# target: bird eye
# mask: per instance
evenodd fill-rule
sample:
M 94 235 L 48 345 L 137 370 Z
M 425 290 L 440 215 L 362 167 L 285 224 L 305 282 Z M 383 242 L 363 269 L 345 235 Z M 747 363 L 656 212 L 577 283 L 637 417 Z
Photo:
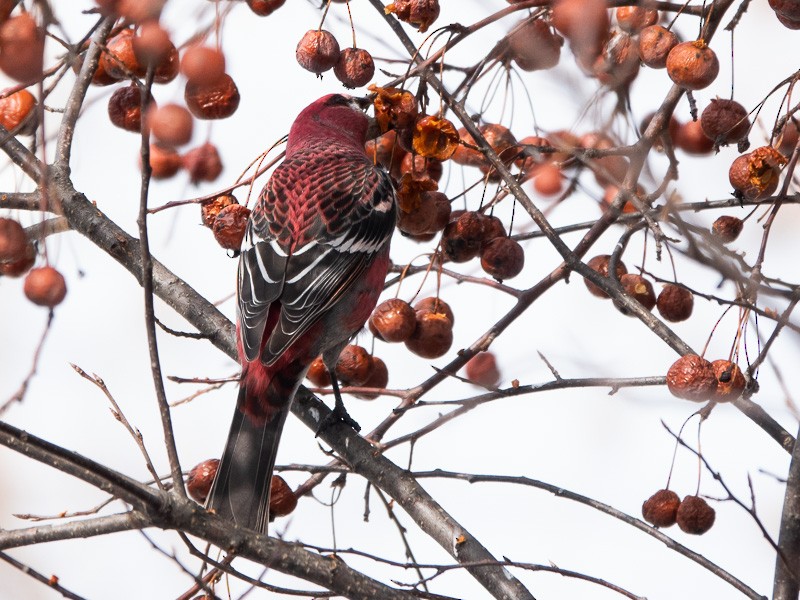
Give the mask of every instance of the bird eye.
M 350 99 L 342 95 L 338 94 L 333 94 L 325 103 L 326 106 L 348 106 L 350 103 Z

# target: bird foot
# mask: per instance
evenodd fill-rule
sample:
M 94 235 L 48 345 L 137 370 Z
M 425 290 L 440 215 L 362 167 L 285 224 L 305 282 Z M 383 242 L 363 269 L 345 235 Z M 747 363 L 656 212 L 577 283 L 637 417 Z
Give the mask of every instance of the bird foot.
M 337 403 L 333 410 L 324 417 L 317 428 L 316 435 L 317 437 L 327 428 L 338 423 L 344 423 L 359 433 L 362 427 L 350 416 L 342 404 Z

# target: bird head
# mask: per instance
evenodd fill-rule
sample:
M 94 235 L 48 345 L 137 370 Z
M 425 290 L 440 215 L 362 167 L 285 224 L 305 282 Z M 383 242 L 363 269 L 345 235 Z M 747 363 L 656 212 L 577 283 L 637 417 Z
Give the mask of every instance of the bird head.
M 341 94 L 330 94 L 320 98 L 302 110 L 292 125 L 288 138 L 287 153 L 291 153 L 293 149 L 311 141 L 327 140 L 347 143 L 362 147 L 364 146 L 369 125 L 369 120 L 363 111 L 364 100 Z

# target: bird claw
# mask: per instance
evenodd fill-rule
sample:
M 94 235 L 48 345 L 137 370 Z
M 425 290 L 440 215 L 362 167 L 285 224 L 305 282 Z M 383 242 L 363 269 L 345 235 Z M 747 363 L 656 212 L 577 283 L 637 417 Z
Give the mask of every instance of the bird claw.
M 326 429 L 338 423 L 344 423 L 359 433 L 362 427 L 349 415 L 343 405 L 337 404 L 332 411 L 325 416 L 320 423 L 316 431 L 316 438 Z

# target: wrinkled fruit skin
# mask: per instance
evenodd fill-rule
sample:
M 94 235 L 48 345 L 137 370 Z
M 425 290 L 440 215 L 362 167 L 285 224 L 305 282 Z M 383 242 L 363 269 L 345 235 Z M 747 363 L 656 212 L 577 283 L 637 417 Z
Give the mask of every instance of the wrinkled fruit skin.
M 438 17 L 440 12 L 439 0 L 398 0 L 388 5 L 385 9 L 387 13 L 394 13 L 398 19 L 418 28 L 420 33 L 424 33 Z
M 202 505 L 205 504 L 206 499 L 213 483 L 220 461 L 217 459 L 209 459 L 200 463 L 190 470 L 186 480 L 186 486 L 189 496 Z
M 118 89 L 112 94 L 108 104 L 108 114 L 111 121 L 115 126 L 127 131 L 136 132 L 141 132 L 141 91 L 137 85 L 132 85 Z M 154 103 L 151 96 L 151 100 L 148 105 L 150 109 L 154 109 Z
M 702 40 L 678 43 L 669 53 L 666 64 L 668 74 L 674 83 L 688 90 L 699 90 L 708 87 L 716 78 L 719 72 L 719 62 L 714 52 Z
M 587 266 L 597 272 L 604 277 L 609 277 L 609 266 L 611 255 L 598 255 L 588 261 Z M 583 279 L 585 284 L 590 293 L 600 298 L 609 298 L 609 295 L 593 283 L 587 279 Z M 627 269 L 622 261 L 618 261 L 616 267 L 617 280 L 627 273 Z
M 695 535 L 700 535 L 706 532 L 713 526 L 715 519 L 715 511 L 705 500 L 697 496 L 690 495 L 685 497 L 678 508 L 677 515 L 677 522 L 681 530 L 687 533 Z
M 269 505 L 269 511 L 270 519 L 285 516 L 293 512 L 297 505 L 297 497 L 285 481 L 279 476 L 273 474 L 271 482 Z
M 364 49 L 352 48 L 347 48 L 341 52 L 340 56 L 334 68 L 334 74 L 344 86 L 351 89 L 363 86 L 370 82 L 375 72 L 375 66 L 374 61 L 370 53 Z
M 392 343 L 404 342 L 410 338 L 416 327 L 416 315 L 414 309 L 406 302 L 398 298 L 393 298 L 383 302 L 376 307 L 369 321 L 369 327 L 375 336 L 384 341 Z
M 725 99 L 712 99 L 710 103 L 703 111 L 700 118 L 700 123 L 705 135 L 716 143 L 722 145 L 735 143 L 746 138 L 750 128 L 750 123 L 746 109 L 739 103 L 733 100 Z
M 524 251 L 518 242 L 508 237 L 496 237 L 484 245 L 481 251 L 481 265 L 484 271 L 498 281 L 512 278 L 518 275 L 523 269 L 525 256 Z
M 222 209 L 232 204 L 238 204 L 237 200 L 234 196 L 227 194 L 223 194 L 201 204 L 201 217 L 204 226 L 212 228 L 217 216 Z
M 687 320 L 691 315 L 693 311 L 693 295 L 686 289 L 680 286 L 672 284 L 668 284 L 664 286 L 657 299 L 657 307 L 659 312 L 665 320 L 672 322 L 681 322 Z
M 453 342 L 453 324 L 446 314 L 429 310 L 417 310 L 416 316 L 417 320 L 414 334 L 405 343 L 407 348 L 415 354 L 424 358 L 431 359 L 440 357 L 448 352 Z
M 725 402 L 737 399 L 742 393 L 746 386 L 746 380 L 738 365 L 730 361 L 721 359 L 712 362 L 712 366 L 717 380 L 717 385 L 714 396 L 714 399 L 719 402 Z
M 301 67 L 318 75 L 333 68 L 340 59 L 340 49 L 337 41 L 331 33 L 325 30 L 309 30 L 301 39 L 296 48 L 296 58 Z
M 362 387 L 381 389 L 387 388 L 389 378 L 388 369 L 384 361 L 378 357 L 372 356 L 371 359 L 372 364 L 370 374 L 367 380 L 363 383 Z M 364 393 L 357 393 L 353 395 L 364 400 L 372 400 L 378 397 L 380 394 Z
M 678 38 L 674 33 L 659 25 L 652 25 L 645 28 L 640 32 L 638 49 L 640 58 L 647 67 L 658 69 L 665 68 L 667 63 L 667 58 L 670 52 L 678 43 Z
M 247 207 L 237 204 L 232 204 L 222 209 L 218 214 L 213 225 L 213 234 L 218 243 L 225 249 L 237 251 L 240 249 L 249 217 L 251 212 Z
M 693 354 L 687 354 L 676 360 L 667 372 L 666 381 L 669 391 L 676 397 L 698 402 L 702 402 L 712 399 L 717 387 L 717 379 L 712 364 L 703 358 Z
M 663 489 L 658 491 L 645 501 L 642 506 L 642 513 L 644 520 L 656 527 L 662 528 L 671 526 L 675 524 L 677 517 L 677 513 L 680 503 L 680 499 L 676 493 L 667 489 Z
M 0 217 L 0 261 L 14 260 L 21 255 L 28 241 L 24 229 L 20 223 L 15 220 L 8 218 Z
M 652 283 L 640 275 L 634 274 L 625 274 L 620 277 L 620 283 L 627 294 L 631 296 L 647 310 L 652 310 L 656 305 L 656 298 Z M 622 313 L 627 315 L 629 311 L 620 305 L 615 305 Z
M 743 228 L 743 221 L 737 217 L 728 215 L 724 215 L 717 218 L 712 225 L 711 231 L 713 235 L 723 243 L 729 243 L 735 241 L 740 234 Z
M 748 154 L 741 155 L 734 160 L 729 170 L 729 181 L 736 192 L 749 200 L 758 200 L 768 197 L 776 191 L 779 183 L 781 166 L 786 163 L 786 158 L 771 146 L 758 147 Z
M 369 379 L 372 368 L 372 358 L 365 348 L 357 345 L 349 345 L 344 348 L 339 357 L 335 370 L 337 376 L 340 381 L 346 385 L 360 387 Z
M 237 110 L 240 100 L 240 95 L 237 87 L 230 75 L 225 74 L 216 82 L 209 85 L 202 85 L 194 83 L 187 83 L 184 96 L 189 111 L 198 119 L 211 120 L 228 118 Z

